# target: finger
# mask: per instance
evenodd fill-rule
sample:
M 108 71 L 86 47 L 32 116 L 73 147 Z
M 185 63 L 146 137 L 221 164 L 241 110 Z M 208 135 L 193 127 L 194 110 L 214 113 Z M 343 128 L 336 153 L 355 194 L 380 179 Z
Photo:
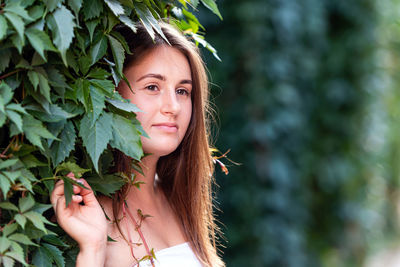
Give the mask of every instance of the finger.
M 74 176 L 73 172 L 69 172 L 66 176 L 75 180 L 76 180 L 75 176 Z
M 62 196 L 64 196 L 64 182 L 63 180 L 59 180 L 55 185 L 55 186 L 51 194 L 50 199 L 51 202 L 53 206 L 54 209 L 56 206 L 57 199 Z
M 87 181 L 81 178 L 82 179 L 80 179 L 76 181 L 82 184 L 86 187 L 88 188 L 88 189 L 81 187 L 80 190 L 80 195 L 82 196 L 84 204 L 87 205 L 94 205 L 98 204 L 98 202 L 95 196 L 93 191 Z
M 82 196 L 78 195 L 73 195 L 72 197 L 72 201 L 78 203 L 82 202 L 83 200 Z

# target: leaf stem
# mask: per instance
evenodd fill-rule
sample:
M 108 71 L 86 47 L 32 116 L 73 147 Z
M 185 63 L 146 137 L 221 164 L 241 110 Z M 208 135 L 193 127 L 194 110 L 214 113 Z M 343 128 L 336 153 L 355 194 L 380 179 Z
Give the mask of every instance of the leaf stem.
M 0 80 L 2 80 L 20 71 L 21 71 L 21 69 L 17 69 L 17 70 L 12 71 L 1 76 L 0 75 Z

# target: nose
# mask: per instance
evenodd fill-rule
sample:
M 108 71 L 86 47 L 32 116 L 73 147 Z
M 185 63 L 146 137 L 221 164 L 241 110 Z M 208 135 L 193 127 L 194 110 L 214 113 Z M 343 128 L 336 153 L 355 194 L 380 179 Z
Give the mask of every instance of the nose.
M 162 96 L 162 101 L 161 112 L 165 114 L 173 115 L 177 115 L 179 112 L 181 108 L 181 106 L 177 98 L 177 96 L 175 92 L 175 88 L 172 88 L 172 89 L 164 91 L 163 98 Z

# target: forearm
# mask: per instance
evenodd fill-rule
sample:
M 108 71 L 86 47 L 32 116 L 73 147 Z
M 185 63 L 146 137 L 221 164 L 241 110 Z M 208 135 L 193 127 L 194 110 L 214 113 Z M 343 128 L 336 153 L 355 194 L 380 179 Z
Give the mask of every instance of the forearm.
M 105 263 L 105 259 L 106 251 L 105 246 L 97 248 L 81 248 L 76 261 L 76 267 L 103 267 Z

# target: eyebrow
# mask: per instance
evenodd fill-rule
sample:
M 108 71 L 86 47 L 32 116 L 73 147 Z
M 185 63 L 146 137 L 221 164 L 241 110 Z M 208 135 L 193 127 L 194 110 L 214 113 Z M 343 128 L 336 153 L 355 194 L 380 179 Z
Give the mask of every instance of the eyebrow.
M 138 79 L 137 80 L 136 82 L 138 82 L 146 78 L 155 78 L 164 81 L 166 81 L 166 77 L 162 75 L 158 74 L 149 73 L 144 75 Z M 192 85 L 192 80 L 188 79 L 184 79 L 179 82 L 179 84 L 188 84 Z

